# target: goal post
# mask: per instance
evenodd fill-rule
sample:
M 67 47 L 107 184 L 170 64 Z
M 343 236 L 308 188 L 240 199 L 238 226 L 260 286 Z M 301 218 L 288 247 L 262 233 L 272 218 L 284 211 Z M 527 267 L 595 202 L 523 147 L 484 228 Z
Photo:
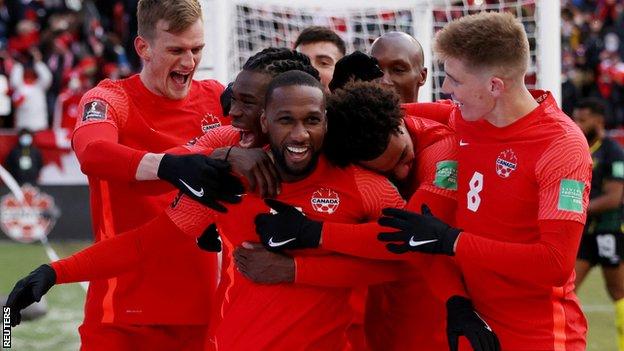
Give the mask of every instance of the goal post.
M 425 55 L 425 64 L 429 73 L 427 82 L 420 92 L 418 101 L 429 101 L 441 98 L 441 83 L 444 76 L 443 68 L 433 60 L 431 48 L 434 34 L 449 21 L 465 15 L 482 11 L 507 11 L 513 13 L 523 23 L 531 45 L 531 60 L 526 86 L 552 91 L 556 99 L 560 100 L 560 76 L 561 72 L 560 43 L 560 0 L 500 0 L 496 2 L 479 0 L 318 0 L 203 0 L 206 46 L 198 77 L 212 77 L 224 83 L 233 80 L 245 61 L 256 52 L 269 46 L 279 46 L 292 47 L 300 31 L 311 25 L 328 26 L 346 41 L 348 53 L 354 50 L 369 52 L 373 40 L 389 31 L 404 31 L 414 36 L 422 44 Z

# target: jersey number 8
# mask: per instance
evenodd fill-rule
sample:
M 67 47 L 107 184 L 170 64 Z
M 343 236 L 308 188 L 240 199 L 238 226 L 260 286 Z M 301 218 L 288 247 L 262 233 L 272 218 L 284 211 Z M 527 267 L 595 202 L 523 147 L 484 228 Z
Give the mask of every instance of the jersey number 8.
M 469 182 L 470 189 L 467 193 L 467 208 L 475 213 L 477 211 L 480 205 L 481 201 L 479 194 L 483 189 L 483 176 L 480 172 L 475 172 Z

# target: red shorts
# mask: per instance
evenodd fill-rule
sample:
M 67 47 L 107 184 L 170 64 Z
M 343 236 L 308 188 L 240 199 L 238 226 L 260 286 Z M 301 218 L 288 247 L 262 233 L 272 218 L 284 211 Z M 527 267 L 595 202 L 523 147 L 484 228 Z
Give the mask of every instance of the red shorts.
M 105 324 L 84 324 L 79 327 L 81 342 L 81 351 L 108 351 L 112 350 L 121 351 L 166 351 L 173 350 L 196 351 L 213 351 L 205 346 L 211 344 L 205 343 L 208 332 L 207 326 L 201 325 L 127 325 Z

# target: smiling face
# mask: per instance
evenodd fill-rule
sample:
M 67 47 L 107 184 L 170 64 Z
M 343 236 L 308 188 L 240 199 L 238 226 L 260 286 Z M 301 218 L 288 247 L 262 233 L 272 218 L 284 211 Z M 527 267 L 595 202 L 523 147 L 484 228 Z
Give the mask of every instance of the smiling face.
M 465 63 L 458 59 L 449 57 L 444 62 L 444 67 L 446 75 L 442 87 L 443 92 L 451 95 L 452 99 L 459 105 L 463 119 L 470 121 L 474 121 L 487 117 L 493 111 L 497 101 L 491 93 L 491 76 L 486 72 L 476 72 L 468 68 Z
M 266 89 L 272 77 L 266 73 L 243 70 L 239 73 L 234 82 L 232 88 L 232 97 L 230 113 L 232 120 L 232 126 L 238 129 L 241 134 L 240 147 L 258 147 L 263 146 L 266 142 L 266 137 L 261 129 L 260 122 L 260 117 L 263 111 Z
M 313 170 L 319 157 L 327 127 L 327 122 L 325 112 L 325 99 L 322 91 L 316 87 L 301 85 L 277 87 L 272 93 L 261 119 L 263 131 L 268 134 L 270 147 L 276 162 L 277 167 L 283 180 L 290 181 L 304 178 Z
M 158 95 L 177 100 L 183 99 L 188 95 L 194 73 L 200 62 L 204 45 L 204 35 L 202 19 L 199 19 L 180 33 L 171 33 L 167 31 L 169 25 L 164 19 L 157 22 L 153 39 L 147 39 L 140 36 L 135 39 L 135 47 L 144 64 L 141 74 L 141 79 L 148 89 Z

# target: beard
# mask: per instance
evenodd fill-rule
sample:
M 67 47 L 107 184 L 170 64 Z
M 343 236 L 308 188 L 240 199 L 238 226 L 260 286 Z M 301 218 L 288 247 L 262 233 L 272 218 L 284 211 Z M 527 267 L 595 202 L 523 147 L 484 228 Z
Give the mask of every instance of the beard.
M 315 151 L 312 156 L 308 164 L 304 168 L 300 169 L 293 169 L 289 167 L 285 159 L 285 153 L 284 149 L 278 146 L 273 146 L 272 144 L 271 149 L 277 167 L 280 172 L 284 174 L 289 176 L 298 178 L 310 174 L 314 170 L 317 164 L 320 155 L 320 151 Z

